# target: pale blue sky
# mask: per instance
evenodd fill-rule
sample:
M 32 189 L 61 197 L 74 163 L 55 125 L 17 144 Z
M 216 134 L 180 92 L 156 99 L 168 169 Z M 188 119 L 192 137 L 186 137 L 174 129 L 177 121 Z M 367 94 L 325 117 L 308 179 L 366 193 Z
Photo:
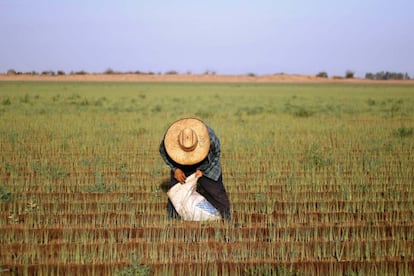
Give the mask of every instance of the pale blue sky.
M 129 0 L 114 1 L 102 0 L 0 0 L 0 72 L 5 72 L 9 69 L 26 72 L 50 70 L 102 72 L 109 68 L 118 71 L 149 71 L 163 73 L 170 70 L 181 72 L 203 73 L 208 70 L 223 74 L 244 74 L 248 73 L 263 74 L 283 73 L 314 74 L 325 70 L 329 75 L 344 75 L 346 70 L 352 70 L 359 76 L 364 76 L 366 72 L 390 71 L 405 72 L 414 77 L 414 0 L 351 0 L 345 1 L 323 0 L 300 0 L 282 1 L 259 0 L 255 1 L 241 0 L 195 0 L 191 1 L 177 0 L 153 0 L 149 1 Z

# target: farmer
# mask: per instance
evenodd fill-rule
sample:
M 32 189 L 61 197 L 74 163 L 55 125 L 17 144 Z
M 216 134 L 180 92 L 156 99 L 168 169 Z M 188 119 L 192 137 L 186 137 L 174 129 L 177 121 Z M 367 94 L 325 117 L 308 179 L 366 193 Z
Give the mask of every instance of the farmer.
M 170 188 L 178 182 L 183 184 L 188 176 L 194 173 L 200 177 L 197 184 L 197 192 L 206 198 L 219 212 L 224 220 L 230 220 L 230 206 L 229 199 L 222 181 L 222 170 L 220 162 L 220 141 L 211 128 L 198 119 L 192 118 L 186 118 L 174 122 L 167 130 L 162 141 L 159 149 L 161 156 L 165 162 L 171 169 L 171 173 Z M 171 201 L 168 199 L 167 207 L 168 217 L 175 219 L 180 218 Z

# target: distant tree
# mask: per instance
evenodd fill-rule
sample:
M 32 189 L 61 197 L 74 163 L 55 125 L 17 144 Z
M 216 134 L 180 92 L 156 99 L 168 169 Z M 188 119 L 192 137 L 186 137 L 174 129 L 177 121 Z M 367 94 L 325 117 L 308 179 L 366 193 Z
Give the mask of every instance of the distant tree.
M 328 76 L 327 72 L 323 71 L 319 72 L 316 76 L 322 78 L 328 78 Z
M 105 70 L 104 73 L 105 74 L 114 74 L 114 70 L 110 68 L 109 68 Z
M 72 72 L 72 74 L 79 75 L 85 75 L 89 74 L 85 71 L 83 70 L 79 70 L 81 71 Z
M 398 72 L 380 71 L 374 74 L 372 73 L 366 73 L 365 77 L 366 79 L 379 80 L 406 80 L 410 79 L 409 75 L 406 73 Z
M 204 75 L 216 75 L 216 71 L 212 70 L 206 70 L 204 73 Z
M 42 70 L 41 75 L 54 76 L 55 74 L 55 72 L 51 70 L 45 70 L 47 71 L 43 71 Z
M 17 73 L 14 69 L 10 69 L 7 71 L 7 75 L 16 75 Z
M 383 80 L 385 75 L 385 72 L 381 71 L 383 72 L 377 72 L 375 75 L 375 79 L 378 80 Z
M 393 78 L 394 79 L 399 80 L 403 80 L 404 78 L 404 74 L 402 73 L 394 73 Z
M 365 75 L 365 79 L 375 80 L 375 75 L 372 73 L 366 73 Z
M 353 71 L 349 70 L 347 70 L 345 74 L 345 78 L 348 79 L 353 79 L 354 78 L 354 74 L 355 74 Z
M 178 73 L 178 71 L 172 70 L 168 70 L 170 71 L 166 71 L 165 74 L 166 75 L 177 75 Z
M 111 68 L 109 68 L 105 70 L 104 74 L 110 75 L 115 74 L 117 74 L 117 72 L 116 72 Z

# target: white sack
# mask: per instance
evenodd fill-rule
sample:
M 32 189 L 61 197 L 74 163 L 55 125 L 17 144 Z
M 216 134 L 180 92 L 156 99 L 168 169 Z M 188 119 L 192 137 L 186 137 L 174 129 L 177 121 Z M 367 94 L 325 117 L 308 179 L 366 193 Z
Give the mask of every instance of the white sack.
M 178 183 L 171 187 L 167 194 L 176 210 L 183 220 L 197 221 L 208 220 L 216 220 L 221 219 L 220 214 L 216 208 L 201 195 L 196 191 L 197 178 L 194 173 L 186 178 L 185 184 Z

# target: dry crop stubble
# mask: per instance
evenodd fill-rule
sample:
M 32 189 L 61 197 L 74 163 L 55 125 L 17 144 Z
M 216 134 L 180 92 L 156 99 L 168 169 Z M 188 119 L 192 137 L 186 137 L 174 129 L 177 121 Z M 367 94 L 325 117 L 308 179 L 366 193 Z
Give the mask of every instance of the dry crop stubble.
M 149 266 L 155 274 L 179 272 L 192 274 L 206 272 L 225 274 L 273 271 L 309 274 L 320 273 L 411 274 L 413 265 L 414 178 L 413 163 L 414 89 L 410 86 L 392 86 L 325 84 L 261 84 L 115 83 L 1 82 L 0 87 L 0 181 L 1 188 L 0 217 L 1 226 L 0 269 L 22 273 L 41 272 L 103 273 L 144 270 Z M 167 126 L 176 119 L 190 116 L 200 117 L 214 128 L 222 143 L 222 157 L 225 184 L 231 198 L 233 219 L 230 223 L 189 223 L 168 221 L 165 216 L 166 195 L 163 189 L 170 173 L 158 155 L 159 142 Z

